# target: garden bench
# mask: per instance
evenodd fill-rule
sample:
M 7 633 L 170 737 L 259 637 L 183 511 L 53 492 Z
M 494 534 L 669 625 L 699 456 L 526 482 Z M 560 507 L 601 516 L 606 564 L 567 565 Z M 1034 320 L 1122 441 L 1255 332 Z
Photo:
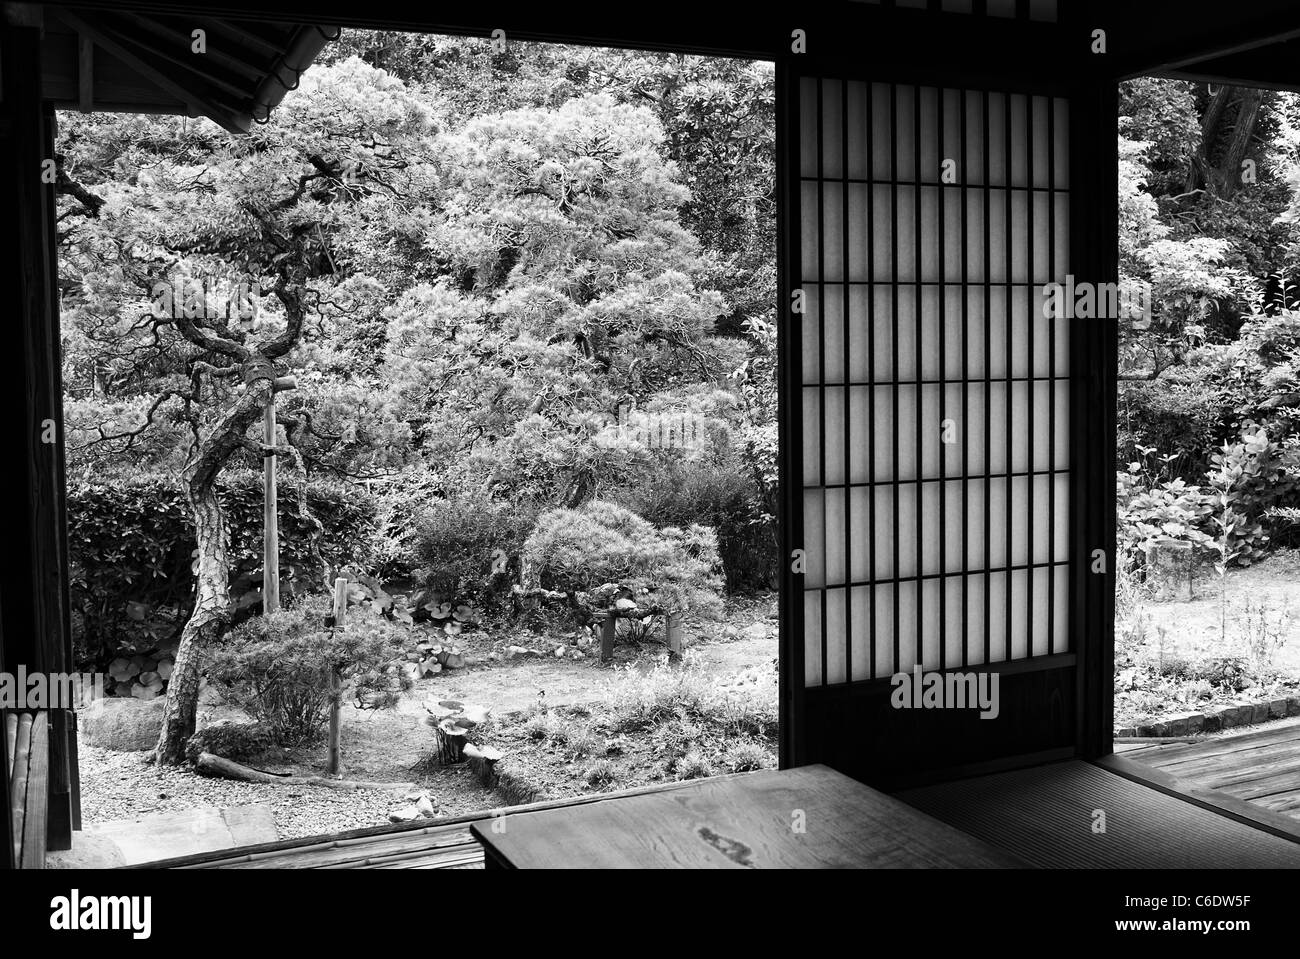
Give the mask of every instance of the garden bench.
M 48 714 L 44 712 L 8 712 L 4 715 L 10 789 L 10 810 L 14 851 L 14 862 L 19 868 L 34 869 L 44 868 L 47 840 L 50 776 L 50 759 Z

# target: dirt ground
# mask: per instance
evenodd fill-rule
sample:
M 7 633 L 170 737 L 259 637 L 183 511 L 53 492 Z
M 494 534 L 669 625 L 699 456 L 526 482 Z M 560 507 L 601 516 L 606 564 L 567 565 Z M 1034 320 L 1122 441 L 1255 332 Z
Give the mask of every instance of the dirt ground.
M 1189 660 L 1246 654 L 1251 635 L 1268 639 L 1273 647 L 1273 665 L 1281 672 L 1300 679 L 1300 551 L 1286 550 L 1274 554 L 1249 568 L 1230 569 L 1222 585 L 1211 570 L 1195 577 L 1192 601 L 1143 602 L 1141 609 L 1150 617 L 1147 645 L 1154 648 L 1163 640 L 1167 653 Z
M 1155 600 L 1142 589 L 1133 594 L 1117 616 L 1115 711 L 1117 729 L 1170 715 L 1198 711 L 1217 705 L 1260 701 L 1296 693 L 1300 683 L 1300 551 L 1279 551 L 1254 566 L 1231 569 L 1222 580 L 1209 568 L 1194 577 L 1191 600 Z
M 653 635 L 640 642 L 619 641 L 612 664 L 599 663 L 598 649 L 585 634 L 537 634 L 484 630 L 462 635 L 467 665 L 420 681 L 394 710 L 376 711 L 345 707 L 342 726 L 342 771 L 344 778 L 389 783 L 413 783 L 430 798 L 439 816 L 454 816 L 503 805 L 502 793 L 483 787 L 466 765 L 428 768 L 434 733 L 425 722 L 427 700 L 457 699 L 484 706 L 501 719 L 540 705 L 549 710 L 573 710 L 580 717 L 588 703 L 598 709 L 619 669 L 651 670 L 662 657 L 664 646 Z M 82 754 L 83 812 L 88 822 L 121 821 L 186 810 L 201 805 L 222 808 L 260 802 L 270 807 L 281 839 L 386 823 L 390 814 L 410 804 L 403 792 L 344 792 L 318 787 L 290 787 L 205 778 L 184 767 L 159 768 L 145 761 L 144 753 L 118 753 L 86 747 Z M 694 667 L 712 677 L 728 678 L 771 669 L 778 653 L 774 595 L 732 601 L 720 622 L 686 622 L 686 642 Z M 519 755 L 528 754 L 527 771 L 548 794 L 565 795 L 635 784 L 663 773 L 650 769 L 664 748 L 649 734 L 629 742 L 618 766 L 636 779 L 590 785 L 583 776 L 588 764 L 544 744 L 520 744 Z M 258 762 L 267 771 L 318 775 L 326 763 L 326 745 L 319 743 Z M 222 720 L 247 721 L 247 717 L 204 694 L 199 719 L 203 725 Z M 511 645 L 534 649 L 543 655 L 506 658 Z M 556 646 L 566 647 L 564 657 L 554 656 Z M 503 741 L 519 733 L 502 731 Z

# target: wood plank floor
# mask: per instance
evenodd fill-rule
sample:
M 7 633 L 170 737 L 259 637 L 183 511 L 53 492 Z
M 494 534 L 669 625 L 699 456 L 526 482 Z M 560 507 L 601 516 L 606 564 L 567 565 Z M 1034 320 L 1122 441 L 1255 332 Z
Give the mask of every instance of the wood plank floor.
M 1300 868 L 1300 841 L 1227 816 L 1215 810 L 1084 761 L 1070 760 L 951 781 L 899 792 L 896 797 L 967 833 L 1005 850 L 1036 867 L 1130 869 Z M 1094 831 L 1095 813 L 1099 809 L 1106 813 L 1106 831 Z
M 680 788 L 684 784 L 672 782 L 607 793 L 507 807 L 450 819 L 361 828 L 338 834 L 275 842 L 225 851 L 218 851 L 144 864 L 130 868 L 233 869 L 283 869 L 306 868 L 336 869 L 383 868 L 432 869 L 483 869 L 484 849 L 469 831 L 472 822 L 489 822 L 496 817 L 614 800 Z M 728 779 L 751 774 L 735 774 L 717 778 Z
M 1300 723 L 1292 723 L 1251 733 L 1207 739 L 1198 743 L 1136 744 L 1117 744 L 1116 750 L 1123 758 L 1149 766 L 1196 786 L 1215 790 L 1300 820 Z
M 336 835 L 281 842 L 151 864 L 147 867 L 244 869 L 253 868 L 352 868 L 473 869 L 483 867 L 483 850 L 469 830 L 474 821 L 489 821 L 498 813 L 514 814 L 671 789 L 672 783 L 625 792 L 519 806 L 444 821 L 362 829 Z M 1116 752 L 1125 760 L 1142 764 L 1197 788 L 1214 790 L 1270 811 L 1272 815 L 1300 820 L 1300 722 L 1255 732 L 1205 740 L 1199 743 L 1117 744 Z M 964 821 L 972 806 L 1005 810 L 1005 796 L 985 804 L 972 803 L 968 795 L 955 808 L 964 813 L 947 821 L 979 837 L 978 823 Z M 1194 814 L 1183 804 L 1141 789 L 1137 794 L 1140 806 L 1173 802 L 1167 813 Z M 1091 783 L 1056 790 L 1072 802 L 1097 791 Z M 1211 833 L 1241 831 L 1236 823 L 1209 820 Z M 1267 842 L 1271 839 L 1248 830 L 1235 839 L 1239 842 Z M 1071 857 L 1052 855 L 1039 865 L 1058 865 Z M 1113 788 L 1124 788 L 1111 773 L 1103 783 Z M 946 816 L 913 802 L 942 820 Z M 1041 774 L 1031 771 L 1014 774 L 1022 777 Z M 1073 770 L 1083 764 L 1060 764 Z M 1082 770 L 1095 777 L 1101 771 Z

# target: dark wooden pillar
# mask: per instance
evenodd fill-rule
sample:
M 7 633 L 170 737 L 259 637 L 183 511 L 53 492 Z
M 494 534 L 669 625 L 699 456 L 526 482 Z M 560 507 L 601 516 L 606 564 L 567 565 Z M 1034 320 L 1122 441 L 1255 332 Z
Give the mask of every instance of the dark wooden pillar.
M 1116 548 L 1116 418 L 1118 346 L 1116 317 L 1073 320 L 1071 324 L 1072 550 L 1072 648 L 1078 652 L 1078 752 L 1088 759 L 1111 753 L 1113 740 L 1114 608 Z M 1118 283 L 1118 89 L 1097 67 L 1071 100 L 1071 269 L 1076 283 L 1109 284 Z M 1078 44 L 1087 50 L 1083 29 L 1078 30 Z
M 3 853 L 0 857 L 0 865 L 8 869 L 15 868 L 13 836 L 13 825 L 9 802 L 11 792 L 7 738 L 0 727 L 0 780 L 3 784 L 4 807 L 0 814 L 0 820 L 3 820 L 3 827 L 0 831 L 0 840 L 3 844 Z M 4 644 L 3 629 L 0 625 L 0 673 L 7 669 L 4 653 Z M 0 719 L 4 713 L 0 711 Z
M 8 423 L 9 454 L 5 476 L 8 540 L 0 562 L 0 614 L 6 670 L 72 671 L 67 574 L 60 338 L 58 316 L 54 188 L 46 161 L 53 160 L 53 115 L 42 102 L 41 79 L 42 28 L 40 7 L 5 3 L 0 44 L 0 137 L 0 301 L 6 324 L 5 348 L 0 351 L 0 394 Z M 61 710 L 51 713 L 49 849 L 68 849 L 75 817 L 73 805 L 75 773 L 71 766 L 70 717 Z
M 802 406 L 796 394 L 801 380 L 801 316 L 792 311 L 792 296 L 801 285 L 799 231 L 800 225 L 799 192 L 793 185 L 790 171 L 799 171 L 800 146 L 797 127 L 792 124 L 792 111 L 798 99 L 798 77 L 784 60 L 776 62 L 776 120 L 777 246 L 778 294 L 777 315 L 779 459 L 778 519 L 779 523 L 779 711 L 780 764 L 783 769 L 806 763 L 804 688 L 804 576 L 794 560 L 796 550 L 801 550 L 803 537 L 802 466 Z

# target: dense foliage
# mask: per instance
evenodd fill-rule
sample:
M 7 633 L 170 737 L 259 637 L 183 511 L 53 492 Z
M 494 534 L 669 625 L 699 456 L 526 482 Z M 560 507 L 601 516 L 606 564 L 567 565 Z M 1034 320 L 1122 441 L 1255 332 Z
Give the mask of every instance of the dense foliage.
M 1153 308 L 1149 316 L 1121 318 L 1120 460 L 1126 465 L 1119 478 L 1119 541 L 1126 564 L 1142 567 L 1147 550 L 1158 540 L 1189 540 L 1200 557 L 1219 566 L 1252 563 L 1274 546 L 1294 544 L 1295 529 L 1288 512 L 1300 504 L 1300 440 L 1296 411 L 1300 404 L 1300 319 L 1293 289 L 1297 187 L 1300 183 L 1300 101 L 1294 95 L 1144 78 L 1121 85 L 1121 272 L 1130 282 L 1149 283 Z
M 90 660 L 169 644 L 195 603 L 187 575 L 195 549 L 191 495 L 165 477 L 190 476 L 224 428 L 239 423 L 213 460 L 230 545 L 220 560 L 228 566 L 227 624 L 260 603 L 260 422 L 247 414 L 248 363 L 235 348 L 266 352 L 274 375 L 295 379 L 278 401 L 282 579 L 290 596 L 343 563 L 443 603 L 498 607 L 522 574 L 520 555 L 538 517 L 613 497 L 646 518 L 640 549 L 654 551 L 676 536 L 684 556 L 721 549 L 728 584 L 737 590 L 773 584 L 775 475 L 773 320 L 775 285 L 774 79 L 770 65 L 514 43 L 502 54 L 483 41 L 353 31 L 329 47 L 267 124 L 238 139 L 192 118 L 70 114 L 59 130 L 61 283 L 64 307 L 64 368 L 80 641 Z M 222 292 L 251 284 L 253 311 Z

